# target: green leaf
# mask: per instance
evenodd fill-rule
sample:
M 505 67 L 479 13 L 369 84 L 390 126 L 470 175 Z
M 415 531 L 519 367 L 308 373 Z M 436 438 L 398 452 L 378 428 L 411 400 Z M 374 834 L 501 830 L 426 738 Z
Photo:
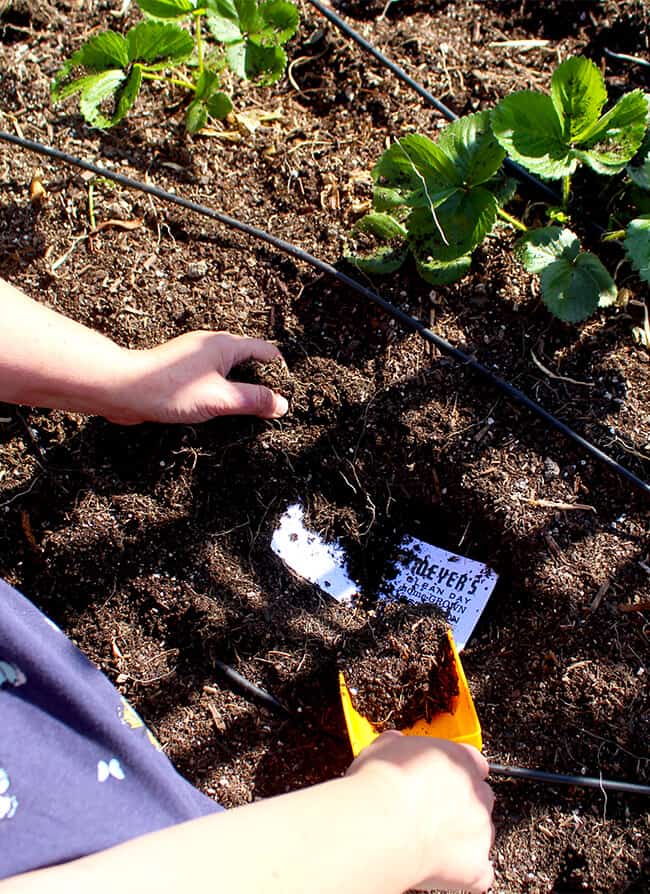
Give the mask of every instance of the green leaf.
M 206 9 L 206 19 L 208 27 L 215 38 L 219 41 L 225 43 L 240 41 L 243 37 L 240 25 L 238 12 L 232 0 L 207 0 Z
M 617 290 L 613 280 L 599 259 L 591 253 L 581 251 L 573 262 L 563 257 L 548 265 L 541 273 L 540 277 L 543 301 L 551 312 L 561 320 L 573 323 L 581 321 L 592 315 L 598 306 L 606 306 L 616 302 Z
M 597 306 L 607 306 L 616 300 L 617 291 L 613 280 L 598 258 L 591 253 L 581 251 L 579 240 L 570 230 L 557 227 L 546 227 L 527 234 L 516 244 L 516 253 L 528 271 L 540 275 L 543 301 L 554 315 L 566 322 L 578 322 L 593 314 Z
M 469 192 L 457 191 L 450 198 L 435 209 L 437 224 L 429 208 L 417 208 L 412 211 L 408 219 L 409 242 L 413 251 L 416 256 L 448 262 L 459 259 L 468 254 L 481 242 L 493 227 L 497 216 L 498 206 L 495 198 L 485 187 L 476 187 Z
M 185 120 L 187 132 L 195 133 L 205 126 L 208 115 L 217 119 L 225 118 L 232 110 L 232 102 L 229 96 L 219 89 L 219 79 L 217 73 L 205 69 L 197 82 L 195 97 L 187 108 Z
M 287 0 L 268 0 L 260 5 L 259 10 L 261 17 L 265 24 L 262 34 L 268 35 L 267 39 L 274 44 L 284 44 L 294 35 L 298 27 L 300 19 L 300 14 L 296 6 Z
M 607 99 L 607 94 L 603 77 L 596 65 L 585 57 L 570 57 L 554 71 L 551 83 L 551 95 L 553 104 L 561 125 L 564 142 L 568 144 L 581 141 L 585 132 L 596 122 Z
M 601 174 L 614 174 L 619 172 L 634 156 L 642 142 L 646 129 L 647 104 L 643 92 L 638 89 L 625 95 L 583 136 L 580 147 L 575 149 L 575 156 Z
M 461 174 L 443 151 L 427 137 L 417 134 L 409 134 L 396 142 L 385 151 L 374 168 L 372 174 L 374 180 L 381 186 L 396 190 L 403 194 L 404 202 L 416 207 L 421 206 L 434 207 L 440 202 L 446 200 L 462 183 Z
M 437 285 L 446 285 L 461 279 L 469 270 L 471 263 L 471 256 L 467 255 L 455 260 L 448 262 L 438 261 L 433 259 L 427 260 L 423 260 L 416 256 L 416 267 L 420 277 L 430 284 Z
M 360 257 L 354 256 L 345 256 L 344 259 L 349 263 L 364 273 L 371 275 L 383 275 L 395 272 L 403 265 L 408 255 L 408 248 L 404 248 L 396 249 L 389 246 L 380 249 L 373 254 Z
M 628 257 L 634 268 L 639 274 L 640 278 L 646 282 L 650 282 L 650 214 L 646 214 L 631 221 L 627 229 L 626 237 L 623 243 Z
M 578 239 L 570 230 L 552 226 L 533 230 L 522 237 L 515 245 L 515 252 L 521 262 L 528 272 L 538 274 L 552 262 L 562 257 L 572 261 L 576 258 L 580 250 L 580 244 Z
M 498 171 L 505 157 L 505 151 L 496 139 L 492 131 L 489 112 L 485 111 L 464 116 L 448 126 L 441 133 L 437 146 L 450 160 L 465 186 L 472 186 L 484 183 Z
M 190 133 L 195 133 L 203 128 L 207 122 L 208 112 L 206 104 L 200 100 L 194 100 L 187 108 L 185 116 L 185 124 L 186 130 Z
M 74 54 L 70 60 L 72 67 L 83 67 L 91 71 L 101 72 L 108 69 L 125 68 L 129 65 L 128 49 L 127 42 L 123 36 L 110 30 L 94 36 Z
M 577 166 L 577 159 L 572 157 L 568 146 L 563 142 L 562 126 L 550 96 L 528 90 L 509 95 L 496 106 L 491 115 L 492 128 L 498 141 L 512 159 L 543 178 L 556 179 L 572 174 Z
M 220 85 L 220 80 L 217 73 L 209 69 L 205 69 L 196 81 L 194 98 L 198 100 L 207 100 Z
M 135 0 L 142 12 L 153 18 L 164 19 L 172 19 L 184 17 L 192 13 L 196 6 L 191 0 Z
M 136 64 L 132 68 L 126 82 L 118 90 L 116 96 L 115 111 L 110 121 L 110 127 L 122 120 L 126 115 L 135 102 L 141 86 L 142 80 L 142 70 L 140 66 Z
M 216 119 L 223 119 L 233 110 L 233 104 L 231 99 L 225 92 L 219 91 L 212 94 L 207 101 L 207 107 L 209 115 Z
M 112 97 L 114 102 L 114 106 L 118 106 L 118 91 L 120 87 L 126 80 L 126 74 L 122 69 L 110 70 L 81 79 L 84 83 L 80 94 L 80 112 L 89 124 L 102 128 L 106 128 L 117 122 L 118 118 L 114 116 L 108 117 L 101 110 L 101 105 Z
M 240 27 L 243 34 L 251 35 L 256 34 L 263 28 L 264 24 L 256 0 L 234 0 L 234 4 L 237 11 Z
M 190 33 L 176 24 L 153 21 L 145 21 L 128 31 L 127 37 L 129 61 L 141 61 L 147 63 L 154 63 L 163 60 L 176 64 L 183 61 L 191 56 L 194 48 L 194 42 Z
M 636 90 L 623 96 L 611 110 L 599 117 L 607 98 L 604 81 L 597 67 L 584 57 L 571 57 L 558 67 L 552 77 L 551 98 L 539 93 L 527 91 L 507 97 L 492 112 L 492 126 L 498 140 L 511 157 L 529 170 L 545 178 L 562 178 L 572 174 L 580 161 L 605 176 L 618 173 L 633 156 L 642 142 L 649 107 L 642 91 Z
M 637 155 L 627 167 L 626 172 L 635 185 L 642 189 L 650 191 L 650 130 L 647 130 L 643 141 L 638 151 Z
M 373 206 L 376 211 L 388 211 L 404 205 L 406 200 L 405 195 L 399 190 L 381 186 L 374 186 L 373 191 Z
M 267 85 L 272 83 L 280 78 L 284 72 L 287 60 L 286 54 L 280 46 L 267 47 L 258 45 L 251 41 L 242 41 L 226 45 L 226 58 L 231 69 L 244 80 L 255 80 L 258 84 Z
M 356 222 L 354 229 L 358 231 L 375 237 L 384 241 L 389 241 L 396 238 L 403 240 L 407 237 L 407 230 L 401 223 L 389 215 L 384 213 L 369 213 Z

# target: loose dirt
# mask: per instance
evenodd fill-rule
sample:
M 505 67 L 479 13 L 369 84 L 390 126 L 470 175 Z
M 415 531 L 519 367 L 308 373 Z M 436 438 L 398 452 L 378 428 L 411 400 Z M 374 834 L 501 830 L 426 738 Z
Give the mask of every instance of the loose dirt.
M 143 715 L 182 774 L 228 807 L 344 773 L 351 757 L 339 704 L 336 672 L 339 652 L 364 621 L 352 612 L 334 612 L 327 596 L 293 575 L 270 551 L 271 536 L 286 506 L 300 499 L 315 530 L 344 544 L 364 598 L 372 604 L 389 556 L 406 533 L 486 563 L 499 573 L 499 583 L 462 659 L 483 729 L 485 754 L 494 761 L 650 783 L 649 615 L 650 555 L 648 502 L 631 487 L 457 364 L 342 287 L 274 250 L 191 214 L 118 187 L 94 183 L 95 221 L 139 221 L 132 230 L 109 226 L 90 236 L 89 181 L 79 171 L 0 144 L 0 274 L 45 303 L 133 348 L 145 348 L 194 328 L 227 329 L 276 341 L 288 364 L 277 381 L 292 406 L 281 422 L 223 418 L 202 426 L 120 428 L 99 419 L 27 408 L 0 406 L 0 573 L 38 604 L 88 653 Z M 347 251 L 350 229 L 371 200 L 370 170 L 389 140 L 414 130 L 435 136 L 444 120 L 304 5 L 302 27 L 289 47 L 291 78 L 263 91 L 232 83 L 237 109 L 278 114 L 251 128 L 236 119 L 193 138 L 184 134 L 179 96 L 171 89 L 148 88 L 128 121 L 105 134 L 86 127 L 73 103 L 52 109 L 48 84 L 64 58 L 98 27 L 121 30 L 135 20 L 134 3 L 5 4 L 0 27 L 0 126 L 160 185 L 270 231 L 335 264 Z M 453 286 L 431 289 L 408 268 L 373 284 L 388 298 L 511 382 L 648 481 L 650 477 L 650 354 L 637 339 L 631 306 L 603 310 L 578 328 L 552 320 L 541 304 L 536 283 L 511 257 L 512 232 L 501 226 L 476 254 L 469 276 Z M 398 2 L 342 6 L 352 24 L 459 114 L 485 108 L 516 89 L 546 89 L 556 61 L 581 51 L 602 67 L 612 98 L 634 86 L 650 91 L 650 68 L 606 54 L 605 50 L 648 59 L 648 7 L 642 2 Z M 646 800 L 497 780 L 495 863 L 497 894 L 580 892 L 642 894 L 650 889 L 650 827 Z M 228 663 L 303 717 L 300 724 L 272 714 L 230 689 L 218 673 L 214 659 Z M 609 194 L 585 174 L 583 218 L 591 214 L 607 227 Z M 648 289 L 623 265 L 617 276 L 630 295 L 647 303 Z M 39 169 L 49 197 L 40 209 L 29 202 L 29 183 Z M 516 211 L 525 217 L 539 213 L 532 195 Z M 615 244 L 606 260 L 613 270 L 622 259 Z
M 418 719 L 429 721 L 439 713 L 452 711 L 454 696 L 458 695 L 458 680 L 452 651 L 447 634 L 446 617 L 433 607 L 402 602 L 379 603 L 352 642 L 353 655 L 340 657 L 340 665 L 350 692 L 353 706 L 379 730 L 408 728 Z

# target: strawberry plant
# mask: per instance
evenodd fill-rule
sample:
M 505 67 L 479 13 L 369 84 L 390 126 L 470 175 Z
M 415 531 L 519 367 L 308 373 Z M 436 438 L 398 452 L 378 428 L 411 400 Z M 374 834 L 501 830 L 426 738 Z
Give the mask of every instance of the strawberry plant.
M 373 239 L 373 250 L 365 255 L 353 254 L 346 259 L 368 274 L 395 272 L 411 254 L 421 277 L 433 284 L 445 284 L 461 278 L 470 268 L 472 251 L 504 220 L 523 234 L 514 246 L 517 256 L 529 272 L 539 275 L 543 300 L 551 312 L 566 322 L 578 322 L 593 314 L 597 307 L 616 302 L 617 286 L 596 253 L 584 251 L 574 230 L 571 178 L 581 164 L 599 176 L 623 175 L 639 192 L 650 191 L 649 98 L 639 89 L 626 94 L 603 114 L 608 95 L 601 71 L 584 57 L 570 57 L 552 75 L 550 95 L 529 91 L 512 94 L 491 110 L 465 116 L 444 128 L 436 142 L 420 134 L 409 134 L 388 147 L 373 169 L 373 211 L 356 223 L 355 234 Z M 534 174 L 562 182 L 562 207 L 547 207 L 550 224 L 531 230 L 504 209 L 517 192 L 513 182 L 503 174 L 502 165 L 506 155 Z M 628 258 L 643 280 L 650 281 L 650 214 L 643 214 L 603 238 L 622 241 Z
M 191 132 L 200 130 L 209 118 L 224 118 L 232 109 L 231 99 L 221 88 L 220 73 L 227 67 L 243 79 L 266 85 L 282 77 L 288 60 L 283 46 L 296 31 L 299 20 L 298 8 L 288 0 L 204 0 L 136 0 L 146 19 L 122 35 L 110 30 L 94 36 L 67 60 L 54 79 L 51 92 L 54 103 L 78 94 L 80 111 L 90 125 L 102 128 L 111 127 L 123 119 L 135 102 L 144 80 L 163 81 L 184 89 L 190 97 L 185 116 L 186 129 Z M 192 23 L 192 32 L 182 25 L 187 21 Z

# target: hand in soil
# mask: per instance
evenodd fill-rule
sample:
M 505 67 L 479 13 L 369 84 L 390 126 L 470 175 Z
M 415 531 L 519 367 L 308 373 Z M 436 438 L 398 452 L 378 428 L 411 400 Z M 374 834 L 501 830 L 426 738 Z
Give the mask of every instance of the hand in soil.
M 269 342 L 222 332 L 196 331 L 184 334 L 152 349 L 130 350 L 120 347 L 109 338 L 33 300 L 8 283 L 0 279 L 0 300 L 4 314 L 0 340 L 0 356 L 4 372 L 0 379 L 0 397 L 7 402 L 29 404 L 101 415 L 114 422 L 129 425 L 144 422 L 199 423 L 220 415 L 250 414 L 270 419 L 284 415 L 289 407 L 286 399 L 263 385 L 233 382 L 226 378 L 234 366 L 250 359 L 268 364 L 273 361 L 284 363 L 279 350 Z
M 363 773 L 374 776 L 377 785 L 386 784 L 392 801 L 402 808 L 405 826 L 410 832 L 415 872 L 411 887 L 423 889 L 467 890 L 473 892 L 485 892 L 493 882 L 493 868 L 488 855 L 495 836 L 491 816 L 494 799 L 492 790 L 484 780 L 489 772 L 487 762 L 477 749 L 445 740 L 415 736 L 403 736 L 393 730 L 383 734 L 358 756 L 348 770 L 348 774 Z
M 233 367 L 250 360 L 268 364 L 274 361 L 283 364 L 282 356 L 276 347 L 263 340 L 243 337 L 224 332 L 195 331 L 183 335 L 152 349 L 132 353 L 133 392 L 125 401 L 124 411 L 108 415 L 109 420 L 124 424 L 134 424 L 145 421 L 173 423 L 200 423 L 217 416 L 248 414 L 268 419 L 279 418 L 287 412 L 288 403 L 285 398 L 264 385 L 232 381 L 226 378 Z

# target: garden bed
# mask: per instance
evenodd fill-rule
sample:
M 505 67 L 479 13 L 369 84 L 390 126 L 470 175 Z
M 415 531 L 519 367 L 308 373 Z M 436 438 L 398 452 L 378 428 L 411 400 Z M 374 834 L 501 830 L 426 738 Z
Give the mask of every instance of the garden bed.
M 111 225 L 88 238 L 88 181 L 80 172 L 2 144 L 0 148 L 0 273 L 42 301 L 134 348 L 151 345 L 192 328 L 228 329 L 277 341 L 287 361 L 290 414 L 279 422 L 224 418 L 201 426 L 123 428 L 63 413 L 0 407 L 0 573 L 52 616 L 141 712 L 181 772 L 228 807 L 343 773 L 351 758 L 339 705 L 336 669 L 341 645 L 360 622 L 353 613 L 333 609 L 322 592 L 295 577 L 270 551 L 271 535 L 288 504 L 303 500 L 313 529 L 344 544 L 366 597 L 376 592 L 387 556 L 406 533 L 486 563 L 499 573 L 499 583 L 462 659 L 483 729 L 486 756 L 497 762 L 650 783 L 649 609 L 650 559 L 647 498 L 523 410 L 351 292 L 271 249 L 187 212 L 103 183 L 93 189 L 97 220 L 139 221 L 133 230 Z M 234 86 L 237 107 L 262 122 L 215 125 L 208 134 L 186 136 L 176 96 L 156 90 L 155 102 L 141 101 L 127 121 L 105 134 L 84 126 L 73 104 L 51 109 L 48 84 L 62 61 L 95 27 L 123 27 L 118 3 L 21 3 L 5 13 L 0 80 L 0 126 L 159 185 L 270 231 L 333 263 L 343 255 L 350 227 L 370 203 L 369 171 L 391 137 L 415 130 L 435 136 L 443 119 L 304 5 L 300 33 L 288 46 L 292 77 L 264 90 Z M 470 275 L 453 286 L 431 288 L 409 268 L 375 283 L 383 294 L 531 396 L 647 481 L 650 476 L 650 353 L 632 337 L 637 322 L 625 308 L 608 310 L 577 327 L 559 323 L 542 307 L 535 284 L 506 249 L 514 236 L 501 227 L 476 254 Z M 648 11 L 641 2 L 527 4 L 506 2 L 422 4 L 400 0 L 381 18 L 383 3 L 340 7 L 357 28 L 459 114 L 487 107 L 518 88 L 546 89 L 557 59 L 582 51 L 605 69 L 609 92 L 650 87 L 650 68 L 604 56 L 604 48 L 648 59 Z M 648 802 L 630 797 L 497 780 L 496 892 L 645 892 L 650 884 Z M 214 664 L 218 659 L 267 689 L 303 721 L 274 715 L 229 687 Z M 28 187 L 38 168 L 50 197 L 39 211 L 29 203 Z M 498 41 L 541 37 L 549 44 L 526 50 L 494 45 Z M 630 273 L 623 285 L 647 302 L 647 292 Z M 586 213 L 602 213 L 597 194 Z

